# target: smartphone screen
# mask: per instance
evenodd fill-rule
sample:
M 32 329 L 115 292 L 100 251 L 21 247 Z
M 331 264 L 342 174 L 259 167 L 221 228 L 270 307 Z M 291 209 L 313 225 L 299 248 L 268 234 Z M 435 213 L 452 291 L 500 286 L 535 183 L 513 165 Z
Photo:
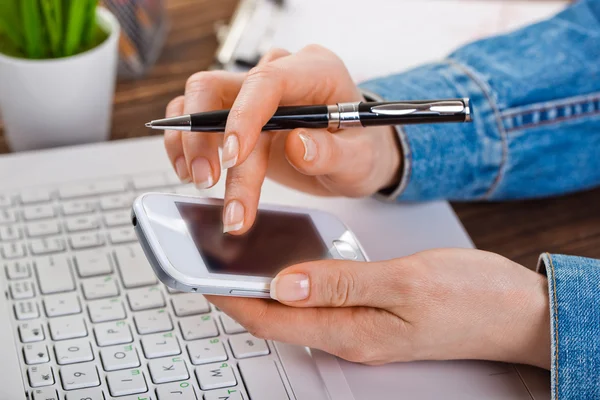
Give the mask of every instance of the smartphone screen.
M 209 272 L 215 273 L 273 277 L 281 270 L 288 266 L 303 262 L 327 258 L 331 258 L 329 252 L 309 215 L 274 211 L 259 210 L 254 224 L 250 231 L 243 235 L 235 236 L 223 233 L 222 216 L 224 209 L 220 206 L 176 202 L 177 209 L 186 223 L 189 232 Z

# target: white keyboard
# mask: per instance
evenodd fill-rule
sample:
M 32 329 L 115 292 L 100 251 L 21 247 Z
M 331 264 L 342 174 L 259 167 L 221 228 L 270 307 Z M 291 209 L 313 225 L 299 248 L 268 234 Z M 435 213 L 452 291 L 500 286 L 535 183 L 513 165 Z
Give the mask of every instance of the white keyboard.
M 193 187 L 183 186 L 169 173 L 160 172 L 131 178 L 118 178 L 24 191 L 20 193 L 0 193 L 0 265 L 6 275 L 6 294 L 12 309 L 14 331 L 22 362 L 21 368 L 25 385 L 32 400 L 102 400 L 114 398 L 132 400 L 276 400 L 289 398 L 290 388 L 272 343 L 253 337 L 233 320 L 210 305 L 202 295 L 175 292 L 158 282 L 137 241 L 130 219 L 131 204 L 136 195 L 148 191 L 195 194 Z

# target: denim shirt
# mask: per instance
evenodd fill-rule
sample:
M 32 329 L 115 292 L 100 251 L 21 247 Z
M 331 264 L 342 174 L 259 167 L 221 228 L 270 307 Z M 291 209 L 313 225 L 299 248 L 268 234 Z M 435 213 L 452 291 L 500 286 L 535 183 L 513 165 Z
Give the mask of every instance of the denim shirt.
M 360 86 L 369 95 L 383 99 L 471 98 L 473 122 L 469 124 L 409 125 L 397 128 L 404 158 L 400 184 L 391 190 L 390 197 L 403 201 L 443 199 L 456 200 L 495 200 L 533 198 L 567 193 L 600 185 L 600 0 L 581 0 L 552 18 L 511 33 L 482 40 L 462 47 L 443 60 L 402 73 L 366 82 Z M 547 274 L 549 283 L 552 345 L 552 387 L 553 399 L 600 399 L 600 261 L 559 255 L 542 255 L 538 271 Z

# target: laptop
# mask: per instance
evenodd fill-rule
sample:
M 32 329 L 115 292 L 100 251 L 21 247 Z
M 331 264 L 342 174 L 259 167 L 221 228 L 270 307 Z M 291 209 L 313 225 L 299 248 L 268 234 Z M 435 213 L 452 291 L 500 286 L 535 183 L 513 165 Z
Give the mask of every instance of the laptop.
M 200 294 L 175 293 L 157 281 L 137 242 L 129 219 L 131 202 L 136 195 L 150 190 L 200 195 L 193 187 L 180 184 L 171 170 L 160 137 L 156 137 L 0 156 L 0 286 L 5 293 L 0 299 L 0 400 L 103 400 L 107 399 L 148 400 L 268 400 L 291 399 L 300 400 L 435 399 L 550 399 L 549 373 L 533 368 L 498 363 L 469 361 L 401 363 L 374 367 L 350 363 L 319 351 L 255 338 L 241 326 L 208 303 Z M 447 202 L 404 205 L 388 204 L 372 199 L 324 199 L 303 194 L 266 181 L 261 199 L 273 203 L 319 208 L 334 213 L 350 226 L 372 260 L 390 259 L 433 247 L 472 247 L 472 243 Z M 201 195 L 216 197 L 223 195 L 223 182 Z

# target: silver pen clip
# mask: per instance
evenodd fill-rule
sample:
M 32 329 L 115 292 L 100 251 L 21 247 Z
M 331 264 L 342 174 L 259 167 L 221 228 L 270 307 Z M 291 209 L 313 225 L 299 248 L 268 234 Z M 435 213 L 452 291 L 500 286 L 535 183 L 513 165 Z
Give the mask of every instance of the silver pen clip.
M 371 112 L 381 115 L 388 115 L 393 116 L 406 115 L 423 112 L 432 113 L 437 113 L 440 115 L 450 115 L 464 112 L 467 107 L 462 101 L 456 101 L 442 101 L 418 104 L 419 103 L 404 103 L 400 102 L 391 104 L 380 105 L 371 107 Z

